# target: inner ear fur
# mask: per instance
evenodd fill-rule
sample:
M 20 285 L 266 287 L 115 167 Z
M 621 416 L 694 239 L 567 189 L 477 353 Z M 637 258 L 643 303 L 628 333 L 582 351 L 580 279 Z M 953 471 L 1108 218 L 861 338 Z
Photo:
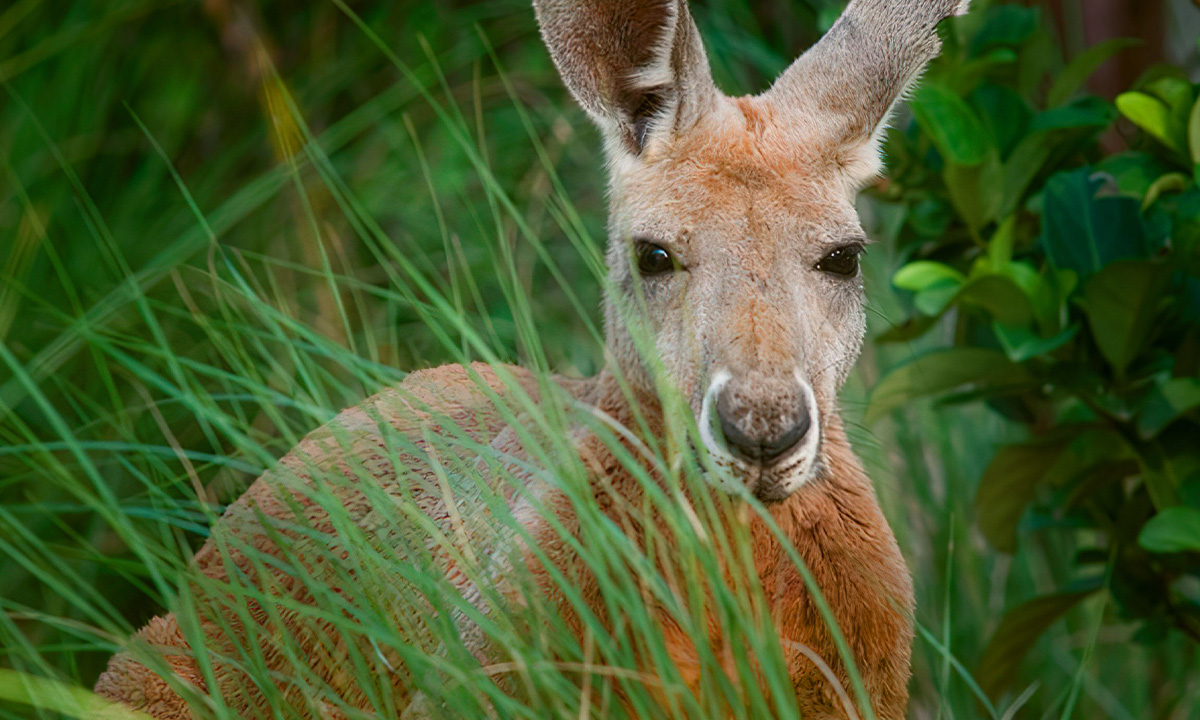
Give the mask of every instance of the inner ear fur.
M 560 73 L 574 97 L 600 127 L 613 147 L 638 155 L 657 132 L 677 128 L 694 121 L 716 94 L 699 34 L 683 0 L 533 0 L 542 36 Z
M 778 115 L 795 125 L 820 128 L 821 139 L 840 148 L 839 162 L 846 167 L 859 185 L 869 182 L 880 172 L 879 141 L 893 108 L 912 87 L 925 67 L 942 49 L 936 27 L 946 17 L 966 13 L 970 0 L 853 0 L 828 33 L 785 71 L 766 95 L 779 110 Z

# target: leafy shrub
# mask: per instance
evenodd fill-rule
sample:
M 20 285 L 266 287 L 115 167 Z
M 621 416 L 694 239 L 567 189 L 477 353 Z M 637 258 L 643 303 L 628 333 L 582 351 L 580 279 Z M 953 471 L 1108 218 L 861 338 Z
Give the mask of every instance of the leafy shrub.
M 1113 103 L 1078 92 L 1090 73 L 1132 41 L 1102 42 L 1063 65 L 1036 9 L 1002 4 L 965 20 L 946 36 L 946 51 L 912 100 L 912 122 L 891 136 L 887 147 L 894 180 L 875 192 L 893 240 L 905 261 L 892 278 L 896 286 L 911 293 L 911 316 L 878 339 L 897 343 L 923 336 L 936 326 L 953 328 L 953 346 L 918 355 L 885 376 L 873 390 L 868 419 L 878 417 L 920 396 L 936 396 L 949 403 L 980 402 L 1029 429 L 1027 442 L 999 447 L 979 484 L 976 506 L 978 526 L 995 549 L 1010 553 L 1033 536 L 1057 536 L 1049 552 L 1065 552 L 1070 571 L 1058 590 L 1007 612 L 980 662 L 979 681 L 994 696 L 1009 684 L 1031 642 L 1069 609 L 1096 592 L 1107 591 L 1121 621 L 1140 621 L 1139 640 L 1158 641 L 1173 628 L 1200 642 L 1200 204 L 1200 106 L 1195 85 L 1176 67 L 1156 67 Z M 1130 130 L 1129 150 L 1106 155 L 1099 140 L 1113 128 Z

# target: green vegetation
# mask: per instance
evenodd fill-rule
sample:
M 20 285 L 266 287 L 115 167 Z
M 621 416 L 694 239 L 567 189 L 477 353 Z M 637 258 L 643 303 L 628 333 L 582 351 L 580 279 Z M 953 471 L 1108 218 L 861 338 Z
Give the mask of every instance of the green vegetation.
M 231 2 L 17 0 L 0 9 L 0 591 L 0 667 L 0 704 L 0 718 L 92 716 L 48 681 L 87 687 L 132 630 L 187 596 L 186 562 L 219 510 L 313 428 L 414 368 L 483 358 L 585 376 L 598 367 L 604 209 L 599 140 L 560 86 L 524 1 L 255 3 L 249 16 Z M 1153 73 L 1114 106 L 1078 91 L 1115 42 L 1066 63 L 1036 11 L 977 0 L 976 12 L 947 26 L 947 52 L 888 139 L 890 180 L 863 200 L 876 245 L 866 261 L 875 335 L 844 398 L 857 450 L 864 455 L 917 582 L 919 628 L 912 688 L 914 717 L 1191 717 L 1199 712 L 1197 621 L 1197 306 L 1200 116 L 1193 85 L 1169 70 Z M 566 657 L 611 669 L 636 709 L 654 706 L 627 648 L 662 644 L 637 611 L 616 640 L 585 648 L 532 607 L 488 628 L 516 660 L 514 701 L 499 695 L 490 675 L 471 671 L 452 625 L 423 629 L 458 665 L 409 649 L 403 657 L 422 688 L 462 717 L 476 717 L 487 700 L 515 717 L 621 717 L 610 695 L 581 700 L 579 673 L 548 659 Z M 758 91 L 836 16 L 836 2 L 694 3 L 720 85 L 729 93 Z M 353 550 L 363 572 L 345 599 L 343 632 L 404 653 L 406 635 L 374 599 L 393 588 L 395 560 L 362 537 Z M 648 565 L 615 529 L 591 518 L 587 560 L 620 608 L 637 608 L 644 598 L 623 570 Z M 754 587 L 734 587 L 714 599 L 769 679 L 779 680 L 778 646 L 753 612 Z M 666 497 L 656 498 L 662 533 L 698 562 L 679 571 L 700 587 L 713 586 L 712 548 Z M 677 700 L 676 717 L 707 718 L 721 702 L 735 702 L 744 718 L 787 712 L 786 692 L 763 697 L 725 681 L 700 700 Z M 1142 129 L 1131 152 L 1105 157 L 1096 140 L 1122 113 Z M 426 595 L 402 599 L 400 610 L 457 596 L 414 563 L 405 569 Z M 353 644 L 346 666 L 386 704 L 375 656 Z M 550 442 L 544 460 L 571 478 L 570 452 Z M 682 426 L 650 453 L 656 458 L 695 429 Z M 573 416 L 539 418 L 547 438 Z M 696 464 L 676 469 L 681 484 L 698 482 Z M 300 579 L 318 593 L 326 580 L 310 573 Z M 953 402 L 934 406 L 911 399 L 935 394 Z M 720 551 L 737 559 L 745 539 Z
M 914 125 L 890 138 L 896 182 L 878 195 L 895 218 L 892 239 L 907 261 L 893 276 L 894 285 L 911 293 L 911 318 L 880 339 L 906 341 L 936 328 L 953 328 L 951 347 L 924 352 L 892 369 L 871 392 L 875 414 L 930 394 L 956 403 L 985 401 L 992 410 L 1028 430 L 1024 440 L 999 447 L 975 491 L 975 521 L 990 544 L 1005 554 L 1031 543 L 1059 565 L 1051 584 L 1035 597 L 1006 611 L 980 661 L 979 681 L 993 696 L 1015 685 L 1020 661 L 1034 639 L 1063 614 L 1101 590 L 1110 607 L 1105 623 L 1138 625 L 1133 640 L 1170 653 L 1182 636 L 1200 643 L 1200 355 L 1200 106 L 1195 85 L 1177 68 L 1157 67 L 1112 105 L 1076 91 L 1093 68 L 1128 44 L 1118 40 L 1091 48 L 1061 70 L 1047 90 L 1042 80 L 1051 68 L 1034 10 L 1002 5 L 980 15 L 978 32 L 947 52 L 913 99 Z M 1106 156 L 1095 141 L 1120 113 L 1140 130 L 1131 150 Z

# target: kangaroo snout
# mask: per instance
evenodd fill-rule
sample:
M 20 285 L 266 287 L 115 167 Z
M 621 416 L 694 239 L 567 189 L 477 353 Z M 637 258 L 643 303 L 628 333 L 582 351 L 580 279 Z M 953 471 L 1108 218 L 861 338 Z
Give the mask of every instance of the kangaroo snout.
M 763 501 L 778 501 L 786 498 L 810 477 L 816 464 L 821 432 L 815 397 L 810 385 L 796 373 L 790 377 L 771 376 L 761 372 L 751 372 L 739 377 L 723 370 L 716 373 L 705 397 L 704 412 L 712 414 L 705 424 L 708 428 L 703 437 L 710 450 L 733 461 L 751 490 Z
M 812 415 L 802 388 L 797 382 L 790 380 L 767 382 L 760 378 L 754 383 L 728 381 L 716 396 L 716 412 L 726 447 L 735 457 L 749 464 L 769 466 L 788 456 L 806 436 L 812 426 Z

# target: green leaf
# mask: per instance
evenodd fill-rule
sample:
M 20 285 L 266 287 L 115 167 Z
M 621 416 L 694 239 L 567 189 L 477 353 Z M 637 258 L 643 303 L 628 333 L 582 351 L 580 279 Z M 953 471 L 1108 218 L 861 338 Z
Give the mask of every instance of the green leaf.
M 997 46 L 1016 46 L 1025 42 L 1037 29 L 1038 11 L 1016 5 L 1002 5 L 992 8 L 980 30 L 971 41 L 970 50 L 972 56 L 977 56 Z
M 1178 193 L 1186 191 L 1192 185 L 1192 178 L 1185 174 L 1176 172 L 1166 174 L 1158 178 L 1148 189 L 1142 203 L 1143 212 L 1150 207 L 1165 193 Z
M 1003 199 L 1003 168 L 996 151 L 989 149 L 984 160 L 971 166 L 948 161 L 942 171 L 947 191 L 958 213 L 974 231 L 978 232 L 985 226 L 998 217 Z
M 1139 199 L 1143 198 L 1157 179 L 1173 170 L 1173 166 L 1151 155 L 1141 152 L 1129 151 L 1108 156 L 1097 163 L 1096 170 L 1114 178 L 1121 193 L 1135 197 Z
M 1009 87 L 993 83 L 986 83 L 976 88 L 970 95 L 970 101 L 990 135 L 992 144 L 999 152 L 1002 157 L 1007 157 L 1026 134 L 1033 113 L 1023 97 Z
M 1187 507 L 1173 507 L 1162 511 L 1146 523 L 1139 535 L 1138 541 L 1143 548 L 1154 553 L 1200 552 L 1200 511 Z
M 1143 89 L 1162 100 L 1168 107 L 1175 118 L 1185 119 L 1195 100 L 1195 92 L 1191 82 L 1181 77 L 1165 76 L 1156 79 L 1146 85 Z
M 1200 407 L 1200 380 L 1192 378 L 1174 378 L 1153 388 L 1146 397 L 1137 425 L 1139 435 L 1146 439 L 1153 438 L 1170 424 L 1188 412 Z
M 1200 100 L 1199 98 L 1193 106 L 1189 117 L 1188 128 L 1188 138 L 1190 149 L 1190 154 L 1193 164 L 1200 166 Z
M 1037 639 L 1055 622 L 1099 588 L 1098 582 L 1095 587 L 1086 590 L 1048 595 L 1028 601 L 1006 613 L 982 654 L 976 676 L 980 685 L 991 698 L 996 698 L 1012 685 L 1018 674 L 1022 661 Z
M 1081 425 L 1060 427 L 1051 432 L 1064 433 L 1074 433 L 1061 454 L 1045 471 L 1044 481 L 1047 485 L 1057 488 L 1074 486 L 1075 492 L 1086 492 L 1087 482 L 1080 482 L 1090 476 L 1094 476 L 1097 469 L 1111 469 L 1129 474 L 1136 474 L 1141 468 L 1138 455 L 1121 434 L 1111 428 Z M 1059 500 L 1059 510 L 1064 508 L 1063 500 Z
M 1047 338 L 1043 338 L 1027 328 L 1010 326 L 995 322 L 992 329 L 1009 359 L 1015 362 L 1023 362 L 1032 358 L 1047 354 L 1061 347 L 1074 338 L 1079 329 L 1079 325 L 1073 324 L 1054 336 Z
M 1154 319 L 1159 309 L 1163 290 L 1170 273 L 1165 265 L 1146 261 L 1121 261 L 1103 268 L 1085 284 L 1082 302 L 1096 344 L 1118 375 L 1122 376 L 1129 365 L 1143 349 L 1154 328 Z
M 914 306 L 923 314 L 932 317 L 939 317 L 957 298 L 962 286 L 953 280 L 945 279 L 937 282 L 918 293 L 914 298 Z
M 1026 136 L 1018 143 L 1004 165 L 1001 192 L 1002 198 L 997 212 L 999 216 L 1010 216 L 1021 204 L 1027 190 L 1032 182 L 1045 165 L 1057 142 L 1052 133 L 1046 132 L 1038 132 Z
M 1084 128 L 1105 128 L 1116 119 L 1117 113 L 1113 106 L 1100 98 L 1089 96 L 1080 99 L 1068 105 L 1045 110 L 1035 116 L 1029 126 L 1030 132 Z
M 985 159 L 990 148 L 987 142 L 987 134 L 980 121 L 964 100 L 948 88 L 936 83 L 930 83 L 921 87 L 915 94 L 909 104 L 915 118 L 922 129 L 931 139 L 938 150 L 948 161 L 964 166 L 977 165 Z
M 1142 92 L 1133 91 L 1120 94 L 1116 100 L 1116 106 L 1121 113 L 1141 129 L 1175 152 L 1186 153 L 1186 141 L 1170 107 L 1161 99 Z
M 1067 303 L 1078 284 L 1078 275 L 1072 270 L 1059 270 L 1047 266 L 1040 276 L 1036 294 L 1032 298 L 1034 310 L 1038 325 L 1045 333 L 1062 329 L 1067 313 Z
M 1185 453 L 1169 447 L 1158 441 L 1152 441 L 1139 445 L 1139 457 L 1142 468 L 1142 477 L 1148 494 L 1154 506 L 1161 511 L 1180 504 L 1181 500 L 1180 491 L 1182 480 L 1180 476 L 1180 463 L 1186 463 L 1188 459 Z
M 917 357 L 895 368 L 882 378 L 870 394 L 865 421 L 870 423 L 917 398 L 945 393 L 968 385 L 1000 389 L 1028 382 L 1032 379 L 1027 369 L 1010 361 L 1002 352 L 985 348 L 961 347 L 934 351 Z
M 995 73 L 997 68 L 1015 63 L 1018 59 L 1016 51 L 1006 48 L 997 48 L 989 51 L 984 55 L 958 63 L 948 69 L 942 80 L 945 86 L 954 89 L 967 89 L 975 87 L 990 74 Z M 984 114 L 980 113 L 981 119 Z
M 966 278 L 960 271 L 946 264 L 932 261 L 916 261 L 905 265 L 898 270 L 893 277 L 893 284 L 898 288 L 915 292 L 920 292 L 941 281 L 949 280 L 961 285 L 965 283 Z
M 893 284 L 898 288 L 915 292 L 914 305 L 922 314 L 933 317 L 940 316 L 957 296 L 966 279 L 962 273 L 948 265 L 931 261 L 916 261 L 901 268 L 893 277 Z
M 975 512 L 980 529 L 991 545 L 999 551 L 1011 554 L 1017 550 L 1017 527 L 1021 517 L 1034 496 L 1038 485 L 1051 465 L 1065 448 L 1065 442 L 1012 445 L 1001 447 L 981 478 L 975 498 Z
M 1014 326 L 1023 326 L 1029 324 L 1032 318 L 1032 307 L 1029 299 L 1020 287 L 1008 275 L 990 274 L 973 279 L 959 292 L 957 300 L 960 304 L 979 307 L 984 310 L 997 322 Z
M 902 323 L 894 325 L 876 337 L 876 342 L 881 344 L 903 342 L 909 342 L 924 335 L 937 324 L 937 317 L 933 317 L 922 314 L 909 318 Z
M 1045 187 L 1043 227 L 1041 242 L 1051 265 L 1056 268 L 1074 270 L 1082 281 L 1107 265 L 1118 260 L 1149 256 L 1146 232 L 1138 201 L 1132 198 L 1117 196 L 1096 197 L 1103 181 L 1093 176 L 1089 168 L 1081 168 L 1074 171 L 1059 173 L 1050 178 Z
M 1047 106 L 1056 107 L 1066 102 L 1102 64 L 1123 50 L 1142 44 L 1142 40 L 1130 38 L 1114 38 L 1096 44 L 1083 51 L 1072 60 L 1057 77 L 1047 96 Z
M 987 258 L 994 272 L 999 272 L 1008 267 L 1012 260 L 1012 256 L 1016 238 L 1016 227 L 1017 219 L 1015 215 L 1009 215 L 999 226 L 987 243 Z

